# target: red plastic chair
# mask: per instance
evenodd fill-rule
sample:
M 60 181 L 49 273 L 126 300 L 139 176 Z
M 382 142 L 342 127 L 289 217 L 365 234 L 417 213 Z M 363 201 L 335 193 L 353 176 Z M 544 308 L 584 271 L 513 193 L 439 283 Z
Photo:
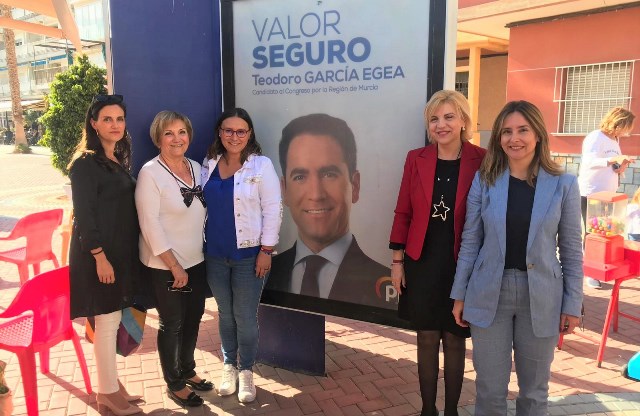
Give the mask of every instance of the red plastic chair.
M 0 237 L 0 241 L 14 240 L 24 237 L 26 238 L 26 246 L 0 252 L 0 261 L 15 263 L 18 267 L 21 285 L 29 279 L 29 271 L 28 266 L 32 265 L 35 275 L 40 274 L 40 262 L 47 260 L 52 260 L 57 269 L 59 264 L 51 246 L 53 232 L 61 225 L 63 214 L 63 209 L 56 209 L 27 215 L 18 221 L 8 237 Z
M 4 312 L 0 314 L 0 318 L 16 318 L 14 324 L 4 323 L 13 330 L 0 330 L 0 348 L 17 354 L 21 370 L 27 410 L 29 416 L 38 415 L 37 380 L 35 366 L 35 352 L 39 353 L 41 371 L 44 375 L 49 372 L 49 349 L 64 340 L 72 340 L 88 394 L 92 394 L 91 383 L 84 355 L 80 343 L 80 339 L 74 328 L 70 319 L 69 274 L 69 267 L 64 267 L 40 274 L 27 281 L 19 290 L 14 300 Z M 31 315 L 33 322 L 32 331 L 25 319 Z

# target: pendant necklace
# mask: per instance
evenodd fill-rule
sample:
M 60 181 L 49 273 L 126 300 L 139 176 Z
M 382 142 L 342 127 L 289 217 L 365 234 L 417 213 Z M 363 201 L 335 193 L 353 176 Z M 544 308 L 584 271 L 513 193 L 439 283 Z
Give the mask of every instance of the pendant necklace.
M 444 195 L 445 194 L 441 193 L 441 201 L 437 204 L 433 204 L 434 211 L 432 215 L 433 219 L 434 218 L 440 217 L 444 223 L 447 217 L 447 213 L 452 209 L 446 205 L 444 201 Z M 453 171 L 446 177 L 440 178 L 439 176 L 435 176 L 438 182 L 444 182 L 449 183 L 453 175 Z M 454 160 L 458 160 L 460 157 L 462 149 L 462 143 L 456 157 Z
M 170 175 L 174 178 L 180 187 L 180 183 L 184 184 L 185 186 L 190 187 L 180 176 L 175 173 L 166 160 L 161 154 L 159 157 L 162 162 L 160 165 L 167 170 Z M 194 187 L 195 185 L 195 178 L 194 173 L 190 164 L 186 159 L 182 159 L 182 163 L 187 169 L 189 172 Z

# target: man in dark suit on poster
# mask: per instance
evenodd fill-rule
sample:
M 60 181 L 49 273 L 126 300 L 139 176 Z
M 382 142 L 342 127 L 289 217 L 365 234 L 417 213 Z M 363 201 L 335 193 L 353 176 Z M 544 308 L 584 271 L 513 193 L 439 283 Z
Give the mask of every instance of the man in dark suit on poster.
M 349 218 L 352 204 L 358 202 L 360 187 L 360 174 L 356 167 L 356 145 L 353 133 L 345 121 L 325 114 L 311 114 L 294 119 L 283 129 L 279 149 L 279 156 L 283 176 L 281 180 L 284 200 L 298 229 L 298 238 L 293 247 L 274 257 L 266 289 L 387 308 L 396 308 L 397 296 L 387 300 L 386 277 L 390 276 L 390 270 L 367 256 L 360 248 L 355 237 L 349 230 Z

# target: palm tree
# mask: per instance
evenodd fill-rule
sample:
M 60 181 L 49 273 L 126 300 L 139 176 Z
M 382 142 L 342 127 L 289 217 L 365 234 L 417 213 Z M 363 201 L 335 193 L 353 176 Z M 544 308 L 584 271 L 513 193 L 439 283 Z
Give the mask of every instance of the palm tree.
M 21 103 L 20 88 L 17 66 L 17 60 L 15 46 L 15 38 L 13 30 L 4 27 L 3 36 L 5 45 L 7 66 L 9 77 L 9 81 L 12 105 L 12 113 L 15 129 L 15 141 L 16 151 L 21 145 L 28 146 L 24 130 L 23 111 Z M 11 7 L 6 5 L 0 5 L 0 14 L 4 17 L 12 18 L 11 11 Z

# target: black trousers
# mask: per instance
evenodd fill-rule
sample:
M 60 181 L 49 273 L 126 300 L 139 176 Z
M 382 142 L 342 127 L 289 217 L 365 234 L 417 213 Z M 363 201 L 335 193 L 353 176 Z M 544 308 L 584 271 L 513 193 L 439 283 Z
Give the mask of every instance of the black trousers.
M 157 347 L 164 378 L 170 391 L 178 391 L 186 387 L 185 379 L 191 378 L 196 375 L 194 353 L 197 341 L 199 326 L 204 311 L 206 288 L 206 267 L 204 262 L 185 270 L 189 277 L 187 286 L 193 290 L 189 293 L 168 290 L 168 282 L 173 281 L 173 275 L 169 270 L 149 269 L 150 279 L 159 317 L 159 327 L 157 339 Z

